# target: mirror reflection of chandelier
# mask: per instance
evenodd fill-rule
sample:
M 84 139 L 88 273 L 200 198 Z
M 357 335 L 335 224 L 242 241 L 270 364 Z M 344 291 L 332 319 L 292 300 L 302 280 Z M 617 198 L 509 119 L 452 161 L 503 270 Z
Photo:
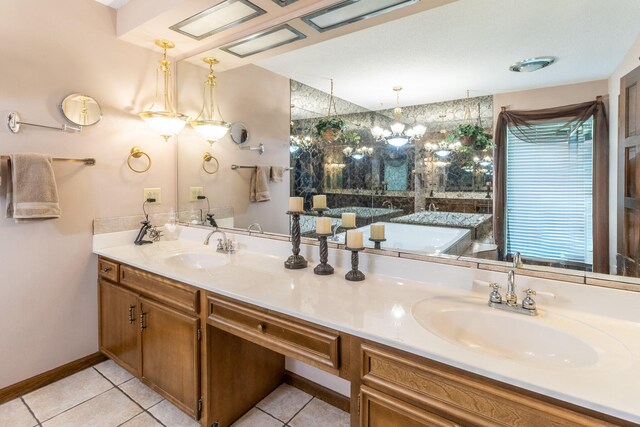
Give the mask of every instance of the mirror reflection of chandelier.
M 390 126 L 391 130 L 386 129 L 376 126 L 371 129 L 372 134 L 376 140 L 385 142 L 395 147 L 401 147 L 415 140 L 421 139 L 424 135 L 426 131 L 426 127 L 422 125 L 417 125 L 412 128 L 405 130 L 406 125 L 401 122 L 402 109 L 401 109 L 399 101 L 399 94 L 403 87 L 396 86 L 393 89 L 396 93 L 397 104 L 393 111 L 395 122 Z
M 215 100 L 216 78 L 213 72 L 213 66 L 219 63 L 217 59 L 210 57 L 205 57 L 202 61 L 209 65 L 209 73 L 204 83 L 203 102 L 200 112 L 196 118 L 189 121 L 189 124 L 211 145 L 225 136 L 229 131 L 231 126 L 223 118 L 220 112 L 219 104 L 216 104 Z M 216 111 L 219 119 L 216 118 Z

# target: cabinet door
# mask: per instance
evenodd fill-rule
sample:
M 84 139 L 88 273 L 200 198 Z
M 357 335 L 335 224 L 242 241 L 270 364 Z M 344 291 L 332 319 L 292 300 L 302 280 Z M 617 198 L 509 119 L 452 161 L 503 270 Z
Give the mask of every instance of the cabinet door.
M 360 427 L 456 427 L 461 426 L 456 423 L 392 397 L 384 393 L 377 391 L 366 386 L 361 386 L 360 393 L 360 401 L 361 405 L 360 414 Z
M 137 319 L 138 303 L 137 295 L 121 287 L 99 279 L 99 334 L 100 350 L 135 375 L 139 375 L 140 362 L 139 345 L 139 331 Z
M 200 377 L 199 362 L 200 353 L 199 338 L 199 318 L 185 314 L 140 296 L 141 306 L 142 375 L 142 379 L 154 388 L 161 390 L 174 403 L 195 419 L 199 418 Z

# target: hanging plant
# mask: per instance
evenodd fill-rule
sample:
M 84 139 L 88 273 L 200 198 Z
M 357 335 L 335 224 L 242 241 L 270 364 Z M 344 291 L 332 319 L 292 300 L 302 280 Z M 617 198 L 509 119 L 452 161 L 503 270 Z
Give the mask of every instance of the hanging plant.
M 335 116 L 331 117 L 326 117 L 318 120 L 317 124 L 315 125 L 315 129 L 317 134 L 324 139 L 329 142 L 333 142 L 337 140 L 341 135 L 344 129 L 345 125 L 344 120 L 338 117 Z
M 484 132 L 484 130 L 481 126 L 472 124 L 460 124 L 456 130 L 447 136 L 446 140 L 450 142 L 459 140 L 464 147 L 471 147 L 476 150 L 481 151 L 491 146 L 492 144 L 492 136 Z

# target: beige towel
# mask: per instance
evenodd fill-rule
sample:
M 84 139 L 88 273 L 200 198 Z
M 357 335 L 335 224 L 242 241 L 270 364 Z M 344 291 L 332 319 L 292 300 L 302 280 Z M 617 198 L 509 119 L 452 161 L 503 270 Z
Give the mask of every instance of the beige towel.
M 278 166 L 272 166 L 271 169 L 270 174 L 270 178 L 272 182 L 280 183 L 283 182 L 284 167 Z
M 6 218 L 15 218 L 17 223 L 26 220 L 59 218 L 61 214 L 56 183 L 51 161 L 51 156 L 38 154 L 15 154 L 10 156 L 8 163 L 7 196 L 7 203 Z
M 254 170 L 251 176 L 250 187 L 250 202 L 261 202 L 270 200 L 270 195 L 268 187 L 268 183 L 270 170 L 270 166 L 257 166 Z

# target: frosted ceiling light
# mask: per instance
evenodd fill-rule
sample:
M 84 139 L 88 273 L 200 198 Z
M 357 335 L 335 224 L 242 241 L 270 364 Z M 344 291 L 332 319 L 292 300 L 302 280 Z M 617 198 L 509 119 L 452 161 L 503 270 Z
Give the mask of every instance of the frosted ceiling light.
M 303 21 L 318 31 L 323 32 L 348 24 L 380 15 L 418 2 L 420 0 L 348 0 L 302 17 Z
M 222 50 L 242 58 L 296 41 L 306 38 L 304 34 L 286 24 L 274 28 L 254 34 L 239 41 L 229 45 L 219 48 Z

